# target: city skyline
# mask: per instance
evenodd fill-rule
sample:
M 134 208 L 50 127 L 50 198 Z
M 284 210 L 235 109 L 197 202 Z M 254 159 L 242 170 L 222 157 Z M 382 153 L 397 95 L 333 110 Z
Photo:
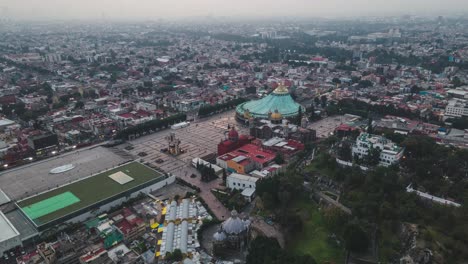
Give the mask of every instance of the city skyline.
M 168 2 L 170 1 L 163 1 L 138 0 L 134 1 L 126 0 L 100 0 L 96 1 L 86 0 L 81 1 L 67 0 L 57 2 L 52 0 L 36 1 L 25 0 L 15 1 L 1 0 L 0 9 L 2 16 L 13 19 L 25 20 L 70 19 L 84 19 L 139 20 L 167 18 L 175 19 L 201 17 L 213 17 L 264 18 L 294 16 L 299 17 L 331 17 L 384 16 L 409 14 L 410 15 L 430 15 L 465 14 L 468 10 L 468 2 L 462 0 L 434 1 L 413 0 L 409 2 L 400 0 L 390 2 L 386 1 L 374 1 L 370 3 L 363 0 L 341 1 L 337 0 L 325 1 L 313 0 L 309 1 L 303 0 L 279 1 L 255 0 L 251 1 L 243 0 L 222 3 L 212 0 L 193 1 L 189 0 Z

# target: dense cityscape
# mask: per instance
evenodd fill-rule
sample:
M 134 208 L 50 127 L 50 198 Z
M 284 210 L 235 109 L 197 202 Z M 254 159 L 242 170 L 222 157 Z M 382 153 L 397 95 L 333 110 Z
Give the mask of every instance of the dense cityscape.
M 89 264 L 112 263 L 234 263 L 260 264 L 273 263 L 390 263 L 419 264 L 468 263 L 468 27 L 467 16 L 401 16 L 328 19 L 233 19 L 209 16 L 189 22 L 163 19 L 140 22 L 118 22 L 102 18 L 96 21 L 28 22 L 0 17 L 0 263 L 34 264 L 71 263 Z

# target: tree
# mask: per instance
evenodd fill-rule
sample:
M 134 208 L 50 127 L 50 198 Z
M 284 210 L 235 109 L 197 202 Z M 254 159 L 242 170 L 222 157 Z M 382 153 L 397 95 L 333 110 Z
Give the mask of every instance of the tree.
M 341 80 L 338 78 L 336 77 L 332 79 L 332 82 L 336 84 L 341 84 Z
M 274 263 L 280 256 L 282 250 L 278 243 L 275 239 L 259 236 L 252 241 L 248 253 L 246 260 L 246 264 L 259 264 Z
M 297 125 L 301 125 L 302 115 L 303 117 L 302 108 L 300 105 L 298 108 L 298 113 L 296 119 L 296 123 Z
M 354 84 L 359 82 L 360 81 L 360 77 L 354 76 L 352 76 L 351 79 L 351 83 Z
M 75 109 L 82 109 L 84 107 L 84 103 L 81 101 L 79 101 L 75 103 Z
M 367 129 L 367 133 L 372 134 L 373 134 L 373 124 L 372 126 L 373 121 L 372 117 L 369 117 L 368 120 Z
M 113 72 L 112 74 L 111 72 L 110 82 L 112 83 L 116 83 L 117 81 L 117 76 L 115 72 Z
M 369 240 L 366 233 L 365 232 L 359 224 L 355 223 L 349 223 L 345 228 L 344 235 L 345 245 L 346 249 L 351 251 L 354 252 L 360 253 L 365 252 L 368 248 L 369 244 Z
M 180 249 L 176 249 L 171 253 L 166 253 L 165 259 L 171 261 L 182 261 L 183 257 L 183 254 Z
M 341 233 L 343 230 L 343 228 L 347 222 L 349 218 L 349 216 L 343 211 L 339 208 L 335 206 L 330 206 L 332 207 L 327 207 L 323 210 L 323 214 L 325 222 L 328 227 L 331 230 L 337 233 Z
M 224 168 L 223 170 L 223 176 L 222 174 L 223 183 L 226 184 L 227 178 L 226 170 Z
M 249 250 L 247 255 L 246 262 L 248 264 L 282 264 L 286 263 L 291 264 L 317 264 L 313 257 L 309 255 L 299 256 L 294 255 L 288 251 L 283 250 L 279 245 L 276 239 L 272 238 L 268 238 L 263 236 L 258 236 L 251 242 Z
M 337 153 L 340 159 L 347 161 L 352 161 L 352 153 L 351 144 L 347 140 L 343 141 L 338 149 L 338 153 Z
M 306 108 L 306 113 L 310 114 L 309 115 L 310 120 L 314 120 L 315 118 L 315 107 L 312 103 L 309 108 L 308 106 L 307 110 Z
M 110 53 L 112 60 L 115 60 L 116 58 L 117 53 L 112 49 L 110 49 Z
M 381 149 L 376 147 L 371 147 L 368 152 L 368 154 L 366 157 L 366 163 L 369 165 L 374 166 L 379 164 L 380 160 Z
M 319 97 L 315 97 L 314 100 L 315 105 L 319 105 L 320 103 L 320 98 Z
M 464 83 L 460 80 L 458 76 L 456 76 L 452 78 L 451 83 L 454 87 L 458 87 L 464 85 Z
M 361 88 L 365 88 L 373 86 L 373 83 L 371 81 L 367 80 L 361 80 L 359 81 L 359 85 Z
M 411 88 L 411 92 L 412 94 L 416 94 L 420 92 L 421 91 L 421 87 L 420 89 L 417 85 L 413 85 Z
M 280 165 L 284 163 L 284 159 L 281 153 L 277 153 L 274 160 L 276 164 L 279 164 Z
M 327 97 L 326 95 L 322 95 L 320 98 L 322 108 L 325 108 L 327 104 Z

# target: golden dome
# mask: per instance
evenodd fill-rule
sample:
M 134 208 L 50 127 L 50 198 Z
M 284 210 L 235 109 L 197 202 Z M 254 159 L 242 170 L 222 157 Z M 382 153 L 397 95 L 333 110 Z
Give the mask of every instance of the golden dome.
M 244 114 L 243 114 L 245 119 L 249 119 L 251 116 L 250 112 L 247 108 L 244 112 Z
M 270 118 L 273 120 L 281 120 L 283 118 L 282 114 L 277 111 L 279 110 L 275 110 L 275 112 L 270 115 Z
M 288 94 L 289 92 L 287 88 L 288 87 L 285 87 L 283 83 L 279 83 L 277 88 L 273 91 L 273 93 L 278 94 Z

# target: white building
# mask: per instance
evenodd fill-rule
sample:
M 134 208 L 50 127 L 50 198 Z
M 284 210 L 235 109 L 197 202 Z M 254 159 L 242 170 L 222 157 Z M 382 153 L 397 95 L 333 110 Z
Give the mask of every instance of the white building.
M 457 117 L 468 116 L 468 104 L 466 100 L 458 99 L 451 99 L 445 109 L 445 116 Z
M 0 257 L 7 251 L 18 246 L 22 246 L 22 240 L 21 242 L 20 234 L 18 231 L 1 211 L 0 212 Z
M 233 173 L 227 177 L 227 187 L 231 189 L 242 190 L 249 188 L 255 189 L 256 187 L 256 183 L 258 180 L 258 178 L 240 174 L 236 173 Z
M 157 108 L 158 107 L 154 104 L 143 102 L 138 102 L 136 105 L 136 109 L 139 110 L 151 111 L 155 111 Z
M 382 136 L 374 135 L 366 133 L 361 133 L 352 148 L 352 153 L 353 157 L 358 156 L 356 157 L 363 158 L 368 155 L 371 148 L 377 148 L 381 150 L 380 157 L 380 165 L 387 166 L 394 164 L 399 162 L 404 153 L 404 149 L 391 141 Z

